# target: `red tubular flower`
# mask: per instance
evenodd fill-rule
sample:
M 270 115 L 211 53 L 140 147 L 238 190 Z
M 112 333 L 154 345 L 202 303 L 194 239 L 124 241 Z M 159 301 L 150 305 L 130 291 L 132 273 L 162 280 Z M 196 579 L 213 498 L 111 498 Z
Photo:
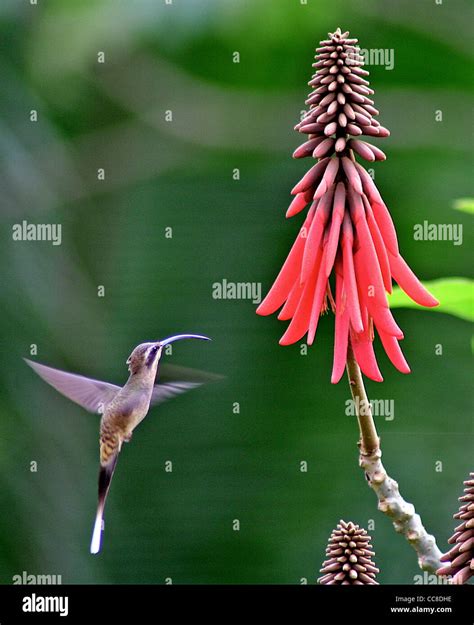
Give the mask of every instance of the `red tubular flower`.
M 261 315 L 270 315 L 282 306 L 278 318 L 291 321 L 279 344 L 286 345 L 298 342 L 306 333 L 308 345 L 313 343 L 320 315 L 326 310 L 328 300 L 335 314 L 335 338 L 332 382 L 336 384 L 344 373 L 349 339 L 357 361 L 364 374 L 376 381 L 382 380 L 373 349 L 374 325 L 377 330 L 386 353 L 396 368 L 405 374 L 411 372 L 398 343 L 404 336 L 390 312 L 386 294 L 391 292 L 392 277 L 417 304 L 430 307 L 439 303 L 421 284 L 399 253 L 396 232 L 389 212 L 369 174 L 355 158 L 355 154 L 368 161 L 385 160 L 385 155 L 378 147 L 354 137 L 362 136 L 387 137 L 391 133 L 374 118 L 379 114 L 369 96 L 374 93 L 364 76 L 368 75 L 356 48 L 357 41 L 338 29 L 316 50 L 316 71 L 309 83 L 313 89 L 307 100 L 309 111 L 295 129 L 309 137 L 293 154 L 294 158 L 312 156 L 317 162 L 291 191 L 295 197 L 288 208 L 287 217 L 294 216 L 310 204 L 306 218 L 295 242 L 279 274 L 269 292 L 256 311 Z M 335 301 L 329 281 L 332 272 L 335 276 Z

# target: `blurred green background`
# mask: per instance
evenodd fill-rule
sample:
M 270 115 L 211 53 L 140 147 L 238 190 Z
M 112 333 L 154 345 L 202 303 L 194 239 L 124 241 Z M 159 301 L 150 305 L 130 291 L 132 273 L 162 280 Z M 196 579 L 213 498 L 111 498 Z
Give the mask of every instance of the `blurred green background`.
M 290 158 L 301 138 L 292 130 L 304 106 L 314 49 L 330 29 L 350 29 L 364 48 L 393 48 L 395 68 L 369 67 L 381 121 L 393 134 L 382 143 L 389 160 L 376 165 L 376 180 L 396 222 L 402 252 L 421 279 L 472 275 L 472 216 L 452 209 L 454 199 L 472 195 L 472 7 L 467 0 L 390 0 L 252 0 L 86 0 L 3 0 L 0 6 L 0 176 L 3 222 L 0 256 L 3 267 L 0 432 L 0 583 L 11 583 L 13 574 L 61 574 L 63 583 L 226 583 L 315 583 L 329 534 L 340 518 L 375 527 L 371 531 L 382 583 L 413 583 L 418 571 L 415 554 L 380 512 L 357 464 L 356 419 L 344 415 L 348 391 L 346 380 L 330 385 L 334 322 L 331 314 L 320 322 L 317 341 L 304 357 L 298 345 L 282 349 L 277 342 L 287 324 L 255 315 L 252 301 L 212 299 L 214 281 L 259 282 L 267 291 L 299 229 L 301 216 L 285 222 L 290 190 L 309 165 Z M 406 336 L 403 347 L 413 373 L 404 377 L 391 366 L 378 343 L 376 349 L 385 383 L 367 383 L 369 397 L 395 400 L 395 420 L 378 419 L 386 466 L 445 550 L 463 481 L 473 468 L 471 332 L 468 322 L 441 313 L 400 309 L 394 313 Z M 225 378 L 155 409 L 122 453 L 108 501 L 103 553 L 90 557 L 88 550 L 96 503 L 98 417 L 86 413 L 43 383 L 21 360 L 36 343 L 40 362 L 122 384 L 127 378 L 125 359 L 137 343 L 181 332 L 200 332 L 213 336 L 213 343 L 179 342 L 167 361 L 223 374 Z M 63 245 L 12 241 L 12 225 L 22 221 L 63 224 Z M 413 241 L 413 225 L 422 221 L 464 224 L 463 244 Z M 105 180 L 97 181 L 97 168 L 105 168 Z M 166 460 L 173 461 L 173 473 L 164 472 Z M 30 110 L 38 110 L 38 122 L 30 122 Z M 105 286 L 105 298 L 97 297 L 98 285 Z M 165 111 L 173 110 L 173 122 L 165 121 Z M 308 472 L 300 472 L 300 461 L 308 462 Z M 435 110 L 442 110 L 443 121 L 435 121 Z M 96 62 L 102 50 L 106 63 Z

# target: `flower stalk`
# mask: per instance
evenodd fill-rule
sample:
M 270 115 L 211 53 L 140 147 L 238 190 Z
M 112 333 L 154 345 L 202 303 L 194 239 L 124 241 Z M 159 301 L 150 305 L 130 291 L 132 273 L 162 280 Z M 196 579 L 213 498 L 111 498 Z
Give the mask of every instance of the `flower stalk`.
M 442 566 L 441 559 L 442 554 L 437 545 L 434 537 L 427 532 L 413 504 L 406 502 L 400 493 L 398 483 L 388 475 L 381 460 L 382 453 L 380 443 L 369 402 L 365 389 L 360 369 L 349 344 L 346 370 L 352 395 L 356 408 L 360 434 L 359 444 L 359 465 L 364 471 L 368 484 L 374 491 L 378 499 L 378 509 L 392 519 L 394 528 L 397 532 L 403 535 L 416 552 L 418 557 L 418 563 L 421 569 L 434 574 Z
M 359 448 L 361 453 L 365 456 L 369 456 L 377 451 L 380 447 L 380 439 L 377 432 L 365 389 L 360 368 L 357 363 L 351 344 L 349 344 L 348 348 L 346 368 L 352 397 L 357 411 L 357 416 L 360 434 Z M 360 410 L 361 405 L 365 410 Z

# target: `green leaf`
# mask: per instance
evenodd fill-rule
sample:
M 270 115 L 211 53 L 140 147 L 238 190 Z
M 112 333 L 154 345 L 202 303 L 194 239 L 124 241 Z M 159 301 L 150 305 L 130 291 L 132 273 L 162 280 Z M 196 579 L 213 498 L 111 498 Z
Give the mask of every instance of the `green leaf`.
M 474 214 L 474 198 L 458 198 L 453 203 L 453 208 L 470 214 Z
M 424 285 L 435 298 L 440 302 L 439 306 L 432 308 L 426 308 L 419 305 L 414 302 L 398 287 L 394 287 L 392 295 L 389 296 L 389 302 L 391 307 L 404 307 L 421 309 L 447 313 L 469 321 L 474 321 L 474 281 L 466 278 L 455 277 L 424 282 Z

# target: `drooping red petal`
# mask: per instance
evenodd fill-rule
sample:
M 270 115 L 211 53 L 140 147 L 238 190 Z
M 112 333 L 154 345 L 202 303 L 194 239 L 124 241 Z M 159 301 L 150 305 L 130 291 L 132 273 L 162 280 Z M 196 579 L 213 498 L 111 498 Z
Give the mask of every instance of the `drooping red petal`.
M 331 224 L 327 246 L 327 250 L 324 268 L 326 277 L 329 277 L 334 263 L 339 242 L 340 229 L 344 217 L 345 205 L 345 199 L 346 195 L 344 183 L 339 182 L 336 187 L 334 195 Z
M 386 353 L 393 365 L 401 372 L 405 374 L 410 373 L 410 368 L 405 358 L 396 338 L 380 330 L 377 330 Z
M 303 285 L 297 281 L 294 285 L 283 307 L 277 317 L 280 320 L 288 320 L 292 318 L 295 312 L 303 291 Z
M 359 286 L 359 300 L 361 304 L 366 306 L 377 328 L 382 330 L 389 334 L 398 338 L 403 338 L 403 332 L 396 323 L 385 299 L 385 304 L 381 304 L 372 294 L 372 290 L 376 293 L 378 288 L 374 286 L 373 272 L 368 276 L 368 265 L 362 245 L 354 256 L 354 261 L 356 273 L 356 279 Z
M 379 202 L 383 201 L 378 190 L 369 174 L 361 164 L 356 162 L 355 166 L 360 177 L 363 187 L 364 191 L 371 201 Z
M 375 248 L 367 223 L 361 197 L 349 189 L 349 203 L 353 219 L 356 223 L 357 234 L 360 246 L 354 258 L 357 282 L 361 289 L 363 296 L 361 303 L 365 303 L 377 327 L 398 338 L 403 338 L 403 333 L 394 320 L 388 305 L 380 267 Z
M 356 228 L 357 229 L 358 222 L 364 217 L 365 219 L 365 212 L 361 197 L 352 187 L 348 185 L 347 192 L 348 205 L 350 210 L 351 221 Z
M 368 200 L 364 194 L 362 197 L 365 209 L 366 210 L 367 222 L 371 236 L 373 241 L 381 272 L 384 286 L 388 293 L 392 293 L 392 284 L 390 267 L 387 252 L 377 224 L 374 217 L 372 209 Z
M 353 254 L 356 276 L 357 291 L 363 328 L 363 332 L 357 332 L 352 328 L 350 328 L 350 338 L 355 357 L 363 373 L 375 381 L 383 381 L 383 379 L 378 366 L 373 348 L 373 329 L 371 317 L 371 311 L 368 307 L 368 302 L 365 266 L 361 262 L 360 246 L 359 249 Z
M 336 259 L 336 303 L 335 320 L 334 349 L 333 366 L 331 378 L 331 382 L 334 384 L 338 383 L 342 376 L 346 365 L 350 318 L 348 307 L 345 305 L 343 297 L 343 272 L 341 258 Z
M 380 203 L 371 201 L 371 206 L 373 210 L 374 216 L 385 244 L 388 251 L 393 253 L 396 249 L 398 254 L 398 241 L 394 225 L 390 214 L 386 206 L 383 201 Z
M 324 171 L 330 158 L 328 157 L 321 160 L 310 169 L 303 177 L 297 185 L 292 189 L 291 194 L 294 195 L 303 192 L 312 187 L 318 182 Z
M 312 199 L 312 190 L 311 190 L 300 193 L 298 193 L 292 201 L 286 212 L 286 218 L 289 218 L 297 214 L 303 210 Z
M 300 340 L 308 330 L 316 282 L 322 254 L 322 249 L 318 246 L 317 254 L 312 272 L 305 284 L 301 298 L 294 315 L 287 329 L 279 342 L 280 345 L 290 345 Z
M 343 222 L 342 241 L 343 265 L 344 286 L 346 293 L 346 302 L 350 315 L 350 319 L 352 326 L 356 332 L 362 332 L 363 328 L 356 281 L 353 257 L 353 232 L 349 216 L 346 212 Z
M 389 252 L 389 261 L 392 275 L 405 293 L 412 299 L 421 306 L 430 307 L 438 306 L 439 302 L 424 287 L 405 261 L 399 253 L 396 257 Z
M 364 266 L 364 273 L 367 278 L 367 287 L 372 287 L 370 293 L 367 292 L 368 299 L 373 298 L 379 306 L 388 307 L 386 295 L 379 263 L 372 238 L 367 224 L 365 212 L 361 196 L 355 194 L 353 190 L 349 188 L 348 193 L 349 204 L 353 223 L 355 223 L 358 238 L 360 246 L 358 253 Z
M 352 187 L 358 194 L 362 194 L 362 184 L 357 170 L 353 162 L 347 157 L 342 157 L 342 165 L 345 173 L 349 182 Z
M 339 158 L 331 158 L 326 168 L 321 181 L 314 195 L 314 200 L 318 199 L 330 188 L 334 181 L 338 171 L 339 167 Z
M 313 343 L 322 309 L 322 305 L 324 298 L 328 281 L 323 270 L 327 253 L 327 246 L 326 243 L 323 247 L 322 255 L 316 283 L 311 311 L 310 320 L 308 330 L 308 336 L 307 341 L 308 345 L 312 345 Z
M 391 216 L 380 195 L 371 177 L 365 169 L 358 163 L 355 164 L 356 168 L 359 174 L 365 192 L 369 199 L 377 223 L 384 242 L 387 249 L 395 255 L 399 253 L 398 248 L 398 242 L 395 228 Z
M 316 255 L 321 243 L 324 230 L 326 226 L 329 217 L 334 190 L 332 186 L 323 196 L 319 201 L 317 208 L 308 233 L 303 255 L 300 280 L 301 282 L 305 282 L 310 274 L 314 266 Z
M 373 348 L 373 344 L 368 330 L 358 334 L 351 330 L 350 334 L 351 338 L 351 343 L 356 360 L 364 374 L 371 379 L 378 382 L 382 382 L 383 378 L 379 369 Z
M 302 230 L 307 226 L 308 216 L 281 269 L 270 290 L 264 299 L 258 307 L 256 311 L 258 315 L 269 315 L 275 312 L 286 301 L 295 282 L 299 280 L 301 266 L 306 238 L 302 236 Z

